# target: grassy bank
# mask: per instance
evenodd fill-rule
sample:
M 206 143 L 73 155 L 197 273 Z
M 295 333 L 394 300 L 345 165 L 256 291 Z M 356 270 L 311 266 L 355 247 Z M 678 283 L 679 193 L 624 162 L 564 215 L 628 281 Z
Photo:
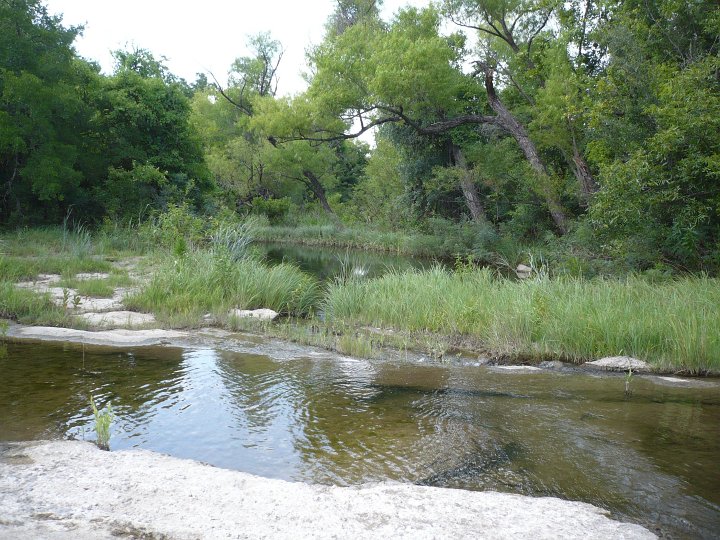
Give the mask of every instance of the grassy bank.
M 251 258 L 234 259 L 228 254 L 204 250 L 187 254 L 177 259 L 172 259 L 157 268 L 151 281 L 137 294 L 127 300 L 126 304 L 131 308 L 155 313 L 165 324 L 187 326 L 198 325 L 205 313 L 211 313 L 219 321 L 226 321 L 228 311 L 232 308 L 250 309 L 269 308 L 285 315 L 308 316 L 320 301 L 320 291 L 317 281 L 290 264 L 282 264 L 271 267 Z
M 351 326 L 367 326 L 472 338 L 493 354 L 524 358 L 558 357 L 575 361 L 605 356 L 628 355 L 644 359 L 663 370 L 681 369 L 693 372 L 720 371 L 720 281 L 706 278 L 685 278 L 658 284 L 631 277 L 623 280 L 537 279 L 520 282 L 496 278 L 487 270 L 451 272 L 440 267 L 428 271 L 391 274 L 371 281 L 355 281 L 329 286 L 324 305 L 327 322 Z
M 15 282 L 35 280 L 40 274 L 58 274 L 68 280 L 78 273 L 87 272 L 109 272 L 112 265 L 99 254 L 106 248 L 84 228 L 69 230 L 60 226 L 34 229 L 20 229 L 0 236 L 0 318 L 10 318 L 28 324 L 62 326 L 76 326 L 81 324 L 70 311 L 53 303 L 48 294 L 39 294 L 30 290 L 15 288 Z M 60 287 L 67 286 L 63 283 L 57 283 Z

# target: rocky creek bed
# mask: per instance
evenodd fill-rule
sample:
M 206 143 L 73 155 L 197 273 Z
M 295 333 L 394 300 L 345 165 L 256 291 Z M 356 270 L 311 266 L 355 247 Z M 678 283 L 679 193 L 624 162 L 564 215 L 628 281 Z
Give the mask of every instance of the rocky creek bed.
M 537 498 L 491 492 L 476 492 L 390 483 L 352 487 L 331 487 L 268 479 L 141 450 L 105 452 L 84 441 L 5 444 L 0 455 L 0 537 L 20 539 L 167 538 L 179 539 L 192 538 L 450 538 L 473 537 L 555 539 L 560 538 L 633 539 L 656 537 L 641 526 L 610 520 L 604 511 L 588 504 L 547 497 Z
M 694 466 L 692 449 L 718 443 L 702 426 L 711 423 L 717 401 L 718 381 L 649 375 L 636 376 L 636 396 L 622 401 L 623 375 L 551 363 L 545 366 L 478 366 L 460 359 L 454 362 L 360 360 L 319 349 L 256 336 L 211 328 L 186 332 L 128 329 L 93 332 L 14 325 L 9 328 L 10 366 L 14 347 L 37 348 L 39 356 L 8 380 L 10 396 L 0 395 L 0 410 L 29 414 L 32 400 L 48 401 L 29 416 L 0 423 L 2 456 L 0 460 L 0 538 L 98 538 L 122 535 L 141 538 L 344 537 L 454 537 L 475 536 L 556 538 L 560 537 L 629 538 L 653 536 L 640 523 L 663 536 L 690 533 L 707 538 L 719 517 L 711 492 L 716 470 Z M 82 411 L 89 391 L 112 401 L 121 420 L 109 454 L 80 441 L 22 442 L 66 425 L 55 435 L 93 438 Z M 52 363 L 54 393 L 27 395 L 26 380 Z M 228 439 L 226 417 L 252 423 Z M 688 414 L 681 433 L 662 419 Z M 699 480 L 706 484 L 699 499 L 688 488 Z M 197 457 L 194 461 L 169 457 L 162 452 Z M 662 430 L 651 454 L 645 445 Z M 228 397 L 239 402 L 229 408 L 222 404 Z M 280 420 L 262 425 L 265 414 Z M 690 453 L 678 453 L 678 439 Z

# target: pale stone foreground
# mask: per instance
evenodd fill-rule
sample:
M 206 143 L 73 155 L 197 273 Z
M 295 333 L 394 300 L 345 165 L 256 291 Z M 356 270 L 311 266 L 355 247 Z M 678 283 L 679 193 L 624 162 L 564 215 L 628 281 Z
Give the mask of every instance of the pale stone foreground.
M 389 483 L 350 488 L 322 486 L 274 480 L 145 451 L 102 452 L 88 442 L 60 441 L 12 444 L 0 453 L 0 538 L 27 539 L 84 539 L 128 537 L 183 539 L 202 538 L 530 538 L 534 540 L 565 538 L 623 539 L 655 537 L 641 526 L 613 521 L 602 510 L 591 505 L 552 498 L 536 498 L 490 492 L 475 492 Z
M 58 327 L 25 326 L 19 325 L 11 325 L 6 333 L 10 337 L 24 339 L 35 339 L 45 341 L 86 343 L 84 344 L 118 347 L 130 347 L 159 345 L 166 344 L 179 339 L 187 337 L 188 333 L 180 331 L 158 329 L 136 330 L 121 329 L 98 331 L 89 331 Z

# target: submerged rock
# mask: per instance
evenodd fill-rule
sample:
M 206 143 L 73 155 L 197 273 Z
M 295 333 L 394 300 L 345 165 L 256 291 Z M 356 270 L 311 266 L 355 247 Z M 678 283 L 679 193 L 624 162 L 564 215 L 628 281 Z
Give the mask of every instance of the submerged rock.
M 11 444 L 0 455 L 0 537 L 73 539 L 125 536 L 156 538 L 456 538 L 475 537 L 548 539 L 590 537 L 597 539 L 648 539 L 656 536 L 639 525 L 618 522 L 607 517 L 607 511 L 589 504 L 548 497 L 537 498 L 504 493 L 464 491 L 395 483 L 384 483 L 355 487 L 333 487 L 270 479 L 141 450 L 105 452 L 86 442 L 63 441 L 55 442 Z M 23 456 L 21 461 L 4 458 L 11 454 Z
M 279 314 L 272 309 L 262 308 L 260 309 L 250 310 L 246 310 L 234 309 L 230 311 L 229 316 L 239 318 L 256 318 L 262 320 L 271 320 L 275 319 Z
M 630 369 L 634 371 L 650 371 L 651 367 L 647 362 L 632 357 L 624 356 L 618 356 L 614 357 L 607 357 L 597 360 L 584 363 L 583 366 L 614 371 L 626 371 Z
M 563 369 L 567 367 L 562 361 L 556 360 L 549 361 L 543 361 L 537 366 L 543 369 L 552 369 L 554 370 L 559 369 Z
M 519 372 L 534 372 L 543 371 L 539 367 L 524 365 L 497 365 L 492 367 L 492 369 L 497 370 Z

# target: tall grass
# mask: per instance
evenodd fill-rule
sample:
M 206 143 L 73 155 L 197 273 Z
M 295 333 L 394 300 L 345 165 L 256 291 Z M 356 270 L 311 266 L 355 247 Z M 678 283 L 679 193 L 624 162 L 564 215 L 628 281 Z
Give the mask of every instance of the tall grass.
M 187 325 L 199 320 L 203 313 L 211 312 L 221 320 L 227 316 L 227 311 L 231 308 L 253 309 L 258 308 L 269 308 L 283 314 L 304 316 L 312 312 L 320 299 L 320 288 L 315 280 L 292 265 L 285 264 L 269 267 L 259 261 L 249 258 L 237 260 L 225 253 L 209 250 L 203 250 L 189 253 L 158 268 L 152 280 L 137 294 L 127 300 L 126 304 L 130 307 L 153 312 L 162 319 L 173 321 L 185 320 Z
M 68 326 L 77 322 L 64 308 L 53 303 L 48 294 L 40 294 L 29 290 L 16 288 L 13 282 L 0 280 L 0 318 L 7 318 L 17 320 L 23 323 L 56 326 Z
M 253 238 L 253 230 L 255 226 L 255 222 L 252 218 L 242 223 L 221 223 L 211 235 L 211 244 L 212 248 L 217 254 L 226 255 L 235 260 L 239 260 L 243 258 L 247 255 L 247 250 Z
M 703 277 L 689 278 L 657 284 L 633 276 L 623 280 L 539 279 L 520 282 L 497 279 L 488 270 L 475 270 L 455 273 L 436 267 L 428 271 L 411 271 L 390 274 L 374 280 L 330 284 L 324 306 L 327 321 L 350 325 L 368 325 L 412 331 L 473 337 L 495 354 L 534 357 L 555 356 L 577 361 L 611 355 L 630 355 L 644 359 L 661 369 L 682 369 L 694 372 L 720 369 L 720 281 Z

